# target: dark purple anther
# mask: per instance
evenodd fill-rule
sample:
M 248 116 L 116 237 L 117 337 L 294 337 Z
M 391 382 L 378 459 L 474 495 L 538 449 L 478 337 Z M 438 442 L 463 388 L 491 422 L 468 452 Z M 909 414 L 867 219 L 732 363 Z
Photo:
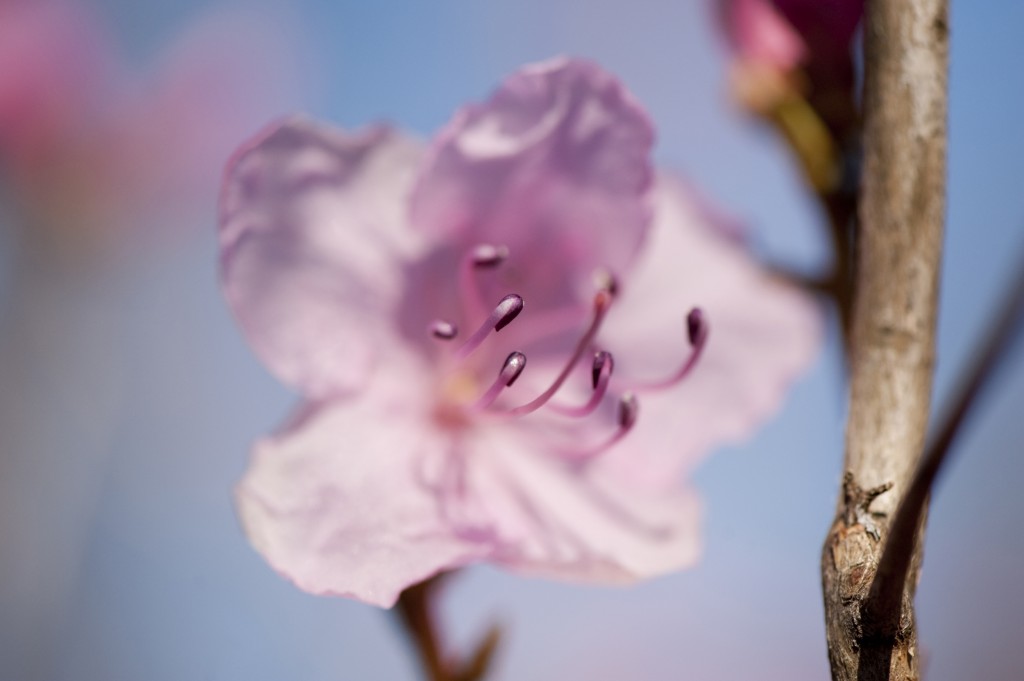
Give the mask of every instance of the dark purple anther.
M 614 363 L 611 353 L 604 351 L 600 351 L 595 354 L 592 369 L 592 387 L 596 390 L 601 380 L 602 374 L 606 374 L 610 375 L 613 369 Z
M 503 246 L 496 246 L 488 244 L 483 244 L 476 247 L 472 252 L 471 259 L 473 266 L 478 268 L 485 269 L 495 268 L 504 262 L 509 257 L 509 251 L 507 247 Z
M 505 386 L 511 386 L 518 378 L 526 366 L 526 355 L 520 352 L 514 351 L 508 355 L 499 374 L 500 379 L 503 381 Z
M 624 430 L 628 430 L 635 424 L 638 414 L 639 404 L 635 395 L 630 392 L 623 395 L 620 399 L 618 410 L 618 425 Z
M 519 295 L 509 294 L 502 299 L 482 324 L 463 344 L 456 352 L 457 357 L 464 358 L 480 346 L 492 331 L 499 331 L 510 323 L 522 311 L 524 304 L 523 300 Z
M 703 311 L 699 308 L 693 308 L 687 316 L 685 324 L 687 336 L 692 349 L 689 356 L 675 373 L 666 378 L 650 382 L 631 382 L 627 384 L 630 389 L 639 391 L 648 390 L 660 390 L 669 388 L 677 384 L 686 378 L 696 365 L 706 346 L 709 333 L 709 325 Z M 627 386 L 622 386 L 620 381 L 620 388 Z
M 524 306 L 524 302 L 521 296 L 514 294 L 508 294 L 499 303 L 494 312 L 498 317 L 494 327 L 494 331 L 500 331 L 518 316 Z
M 429 327 L 429 332 L 436 338 L 443 340 L 451 340 L 455 338 L 457 334 L 457 328 L 455 324 L 444 320 L 434 320 Z
M 696 347 L 704 342 L 707 332 L 707 326 L 705 322 L 703 313 L 700 308 L 693 308 L 688 314 L 686 319 L 688 338 L 691 346 Z

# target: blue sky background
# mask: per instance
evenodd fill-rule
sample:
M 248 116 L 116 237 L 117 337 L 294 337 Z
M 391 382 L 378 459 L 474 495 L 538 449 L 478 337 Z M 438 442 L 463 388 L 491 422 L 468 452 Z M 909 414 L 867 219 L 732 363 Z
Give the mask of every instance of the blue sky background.
M 52 651 L 52 676 L 60 681 L 309 680 L 415 679 L 415 665 L 388 614 L 355 602 L 308 597 L 277 577 L 247 545 L 234 518 L 229 491 L 245 467 L 249 443 L 281 422 L 295 399 L 263 370 L 243 342 L 217 290 L 212 205 L 208 230 L 175 248 L 140 256 L 97 296 L 117 310 L 112 344 L 119 366 L 119 401 L 97 500 L 82 523 L 83 566 Z M 465 644 L 492 619 L 508 625 L 498 679 L 787 679 L 827 679 L 817 555 L 833 511 L 839 478 L 845 404 L 834 335 L 815 369 L 793 392 L 783 414 L 752 441 L 712 456 L 696 475 L 707 515 L 705 559 L 693 570 L 628 589 L 599 589 L 516 578 L 489 568 L 473 568 L 451 584 L 443 613 L 455 641 Z M 500 78 L 523 63 L 563 53 L 591 57 L 621 77 L 651 112 L 659 130 L 658 162 L 684 172 L 725 209 L 750 223 L 760 250 L 773 259 L 812 269 L 826 254 L 818 217 L 785 150 L 771 133 L 732 108 L 725 83 L 726 53 L 705 0 L 496 0 L 472 3 L 467 0 L 298 0 L 274 8 L 288 17 L 315 85 L 309 100 L 293 104 L 348 128 L 384 118 L 427 137 L 464 101 L 483 98 Z M 1024 409 L 1024 344 L 1018 341 L 967 427 L 933 504 L 919 596 L 922 647 L 931 681 L 971 678 L 1010 679 L 1024 666 L 1024 587 L 1024 535 L 1017 526 L 1024 511 Z M 1024 248 L 1024 89 L 1022 83 L 1024 4 L 1007 0 L 972 3 L 953 2 L 949 206 L 939 338 L 938 401 L 949 392 Z M 195 1 L 96 0 L 132 59 L 145 61 L 209 4 Z

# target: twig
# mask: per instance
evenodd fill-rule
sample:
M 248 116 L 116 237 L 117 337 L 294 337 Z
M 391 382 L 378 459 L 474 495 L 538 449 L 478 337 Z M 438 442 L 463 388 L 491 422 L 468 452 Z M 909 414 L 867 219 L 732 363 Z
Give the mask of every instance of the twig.
M 842 328 L 844 349 L 849 350 L 852 313 L 852 265 L 851 238 L 856 228 L 856 186 L 858 178 L 854 177 L 853 168 L 859 167 L 859 149 L 841 151 L 839 141 L 832 138 L 830 129 L 801 95 L 795 95 L 782 102 L 774 109 L 763 115 L 788 142 L 802 169 L 808 185 L 813 191 L 827 217 L 833 256 L 832 270 L 827 276 L 810 278 L 779 271 L 791 282 L 812 292 L 827 296 L 835 304 Z M 800 113 L 795 119 L 793 112 Z
M 433 607 L 441 582 L 449 577 L 451 573 L 443 573 L 403 590 L 396 605 L 396 612 L 415 646 L 422 664 L 427 681 L 482 681 L 489 671 L 501 638 L 501 629 L 497 625 L 491 626 L 464 660 L 458 660 L 445 654 Z
M 977 396 L 991 376 L 1007 350 L 1024 313 L 1024 257 L 1020 257 L 1016 280 L 1010 290 L 980 351 L 972 365 L 966 370 L 957 390 L 944 414 L 939 431 L 935 434 L 920 463 L 893 520 L 869 595 L 865 615 L 873 627 L 890 632 L 893 626 L 891 614 L 899 611 L 898 606 L 910 566 L 915 544 L 914 534 L 922 519 L 931 490 L 944 462 L 948 460 L 952 445 L 962 423 L 977 400 Z
M 947 32 L 948 0 L 868 0 L 865 19 L 864 162 L 856 252 L 855 288 L 852 320 L 851 401 L 846 440 L 845 470 L 851 474 L 849 487 L 841 493 L 837 515 L 823 548 L 822 573 L 828 647 L 834 680 L 919 679 L 916 635 L 912 602 L 920 551 L 914 550 L 908 572 L 913 573 L 899 597 L 894 635 L 872 628 L 862 612 L 882 549 L 872 530 L 886 536 L 889 518 L 906 490 L 923 446 L 930 405 L 939 271 L 945 204 L 945 175 L 948 39 Z M 892 488 L 873 500 L 874 511 L 853 512 L 854 524 L 850 526 L 849 489 L 860 499 L 864 489 L 892 483 Z
M 432 600 L 438 586 L 439 577 L 434 577 L 404 590 L 400 596 L 396 607 L 396 611 L 410 636 L 422 662 L 426 676 L 429 681 L 450 681 L 450 670 L 441 650 L 432 607 Z

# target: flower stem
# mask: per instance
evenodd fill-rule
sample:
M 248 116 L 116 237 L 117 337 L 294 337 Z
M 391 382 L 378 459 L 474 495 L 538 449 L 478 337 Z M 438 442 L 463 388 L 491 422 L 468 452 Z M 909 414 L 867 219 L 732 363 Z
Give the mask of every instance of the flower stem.
M 441 576 L 436 576 L 405 589 L 400 596 L 395 610 L 399 617 L 419 655 L 427 681 L 451 681 L 451 674 L 440 647 L 438 628 L 436 624 L 432 604 Z
M 442 573 L 404 590 L 396 605 L 396 613 L 400 619 L 419 655 L 426 681 L 483 681 L 488 673 L 501 639 L 501 629 L 496 625 L 489 627 L 468 656 L 458 659 L 445 654 L 433 605 L 438 594 L 440 585 L 451 573 Z

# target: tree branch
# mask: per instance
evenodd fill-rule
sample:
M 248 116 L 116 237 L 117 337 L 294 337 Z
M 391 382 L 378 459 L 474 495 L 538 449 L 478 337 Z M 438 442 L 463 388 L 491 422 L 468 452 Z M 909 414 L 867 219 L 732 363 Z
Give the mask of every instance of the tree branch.
M 823 548 L 822 572 L 829 654 L 834 679 L 845 681 L 875 679 L 919 679 L 916 635 L 912 603 L 920 557 L 920 534 L 916 523 L 907 580 L 894 607 L 884 613 L 865 610 L 883 546 L 875 537 L 889 534 L 889 520 L 906 491 L 923 445 L 929 411 L 934 357 L 934 338 L 944 211 L 948 50 L 947 0 L 868 0 L 865 19 L 864 160 L 856 266 L 856 286 L 852 323 L 851 403 L 846 438 L 845 468 L 847 475 L 834 522 Z
M 991 376 L 1010 343 L 1024 310 L 1024 258 L 1021 258 L 1016 279 L 993 324 L 976 359 L 966 371 L 942 419 L 940 429 L 934 436 L 919 465 L 893 520 L 869 595 L 865 616 L 870 621 L 879 621 L 879 627 L 893 626 L 891 622 L 884 622 L 885 616 L 897 611 L 913 555 L 915 530 L 921 523 L 933 485 L 944 463 L 948 458 L 951 447 L 960 427 L 982 388 Z

